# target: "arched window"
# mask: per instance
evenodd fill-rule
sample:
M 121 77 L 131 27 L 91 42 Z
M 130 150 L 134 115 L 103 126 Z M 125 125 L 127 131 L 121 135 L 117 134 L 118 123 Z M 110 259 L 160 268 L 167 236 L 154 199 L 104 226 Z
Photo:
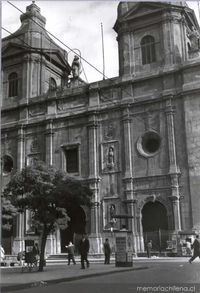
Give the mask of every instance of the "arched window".
M 155 45 L 155 41 L 153 37 L 151 36 L 145 36 L 141 41 L 142 60 L 142 64 L 149 64 L 156 61 Z
M 18 76 L 16 72 L 12 72 L 8 77 L 8 85 L 9 83 L 8 95 L 9 97 L 18 96 Z
M 50 80 L 49 86 L 50 90 L 56 90 L 57 86 L 57 84 L 54 78 L 51 77 Z

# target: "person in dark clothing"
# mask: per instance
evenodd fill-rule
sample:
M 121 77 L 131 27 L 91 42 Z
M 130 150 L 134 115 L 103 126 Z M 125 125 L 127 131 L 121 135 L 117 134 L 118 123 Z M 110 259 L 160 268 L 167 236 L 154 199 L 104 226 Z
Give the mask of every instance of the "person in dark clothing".
M 88 267 L 89 267 L 88 254 L 90 246 L 89 241 L 86 237 L 84 234 L 80 242 L 79 246 L 79 250 L 81 257 L 81 269 L 85 269 L 85 265 L 84 262 L 86 262 L 87 266 Z
M 150 239 L 147 244 L 147 254 L 148 258 L 151 258 L 151 252 L 152 246 L 152 242 Z
M 68 265 L 70 265 L 70 260 L 72 260 L 75 266 L 75 264 L 76 264 L 74 256 L 74 246 L 71 241 L 70 243 L 69 241 L 69 245 L 67 246 L 66 246 L 68 254 Z
M 38 243 L 35 243 L 32 250 L 32 255 L 33 261 L 36 265 L 39 260 L 39 257 L 40 253 Z
M 105 259 L 104 264 L 110 264 L 110 260 L 111 250 L 110 246 L 109 241 L 110 240 L 106 239 L 104 245 L 104 251 Z
M 32 250 L 32 253 L 37 259 L 39 255 L 40 254 L 39 249 L 38 243 L 35 243 Z
M 193 255 L 189 260 L 189 261 L 191 264 L 193 260 L 197 257 L 199 257 L 200 259 L 200 242 L 199 235 L 196 235 L 196 238 L 193 243 L 191 247 L 193 250 Z

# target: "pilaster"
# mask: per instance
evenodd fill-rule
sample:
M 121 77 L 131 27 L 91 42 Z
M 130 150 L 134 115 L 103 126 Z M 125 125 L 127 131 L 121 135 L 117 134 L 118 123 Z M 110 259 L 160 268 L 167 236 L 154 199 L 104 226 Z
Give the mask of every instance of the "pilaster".
M 180 172 L 178 166 L 177 167 L 176 149 L 175 140 L 174 121 L 174 110 L 171 103 L 171 98 L 173 97 L 169 97 L 166 102 L 166 110 L 165 110 L 167 121 L 167 128 L 168 138 L 169 156 L 169 162 L 170 164 L 169 169 L 169 173 L 173 173 L 172 174 Z
M 91 228 L 90 241 L 91 247 L 90 251 L 93 253 L 97 253 L 97 254 L 101 253 L 102 240 L 100 234 L 100 202 L 99 187 L 100 179 L 98 175 L 97 154 L 98 156 L 97 145 L 97 133 L 98 125 L 95 114 L 94 114 L 89 117 L 88 130 L 88 142 L 89 150 L 88 154 L 89 160 L 89 178 L 88 180 L 90 188 L 93 192 L 92 200 L 91 215 Z
M 24 166 L 25 160 L 24 161 L 25 156 L 24 137 L 24 125 L 20 125 L 20 128 L 18 129 L 17 140 L 17 167 L 18 171 L 21 171 Z
M 54 137 L 53 128 L 53 121 L 51 120 L 47 122 L 46 127 L 46 133 L 45 131 L 46 139 L 46 163 L 50 165 L 53 165 L 53 135 Z
M 16 237 L 13 243 L 13 247 L 12 248 L 13 252 L 18 252 L 24 250 L 24 215 L 25 214 L 21 213 L 16 217 Z M 25 140 L 24 125 L 20 125 L 19 130 L 18 128 L 17 143 L 17 167 L 18 171 L 21 171 L 23 169 L 25 162 Z
M 164 62 L 166 70 L 174 63 L 174 59 L 173 52 L 174 52 L 173 48 L 174 46 L 172 36 L 172 18 L 164 14 L 163 17 L 162 29 L 163 41 L 164 60 Z
M 124 138 L 124 158 L 125 162 L 124 167 L 125 165 L 124 178 L 125 180 L 128 179 L 132 178 L 133 174 L 132 165 L 132 157 L 131 138 L 131 120 L 129 114 L 129 109 L 128 107 L 124 109 L 123 116 L 123 120 Z
M 180 189 L 178 179 L 180 172 L 179 168 L 177 164 L 176 148 L 175 139 L 174 118 L 174 109 L 173 109 L 171 101 L 172 97 L 170 96 L 166 101 L 166 110 L 167 126 L 168 138 L 169 160 L 169 174 L 171 181 L 171 194 L 170 198 L 172 202 L 172 205 L 174 217 L 174 228 L 176 231 L 181 229 L 180 205 Z

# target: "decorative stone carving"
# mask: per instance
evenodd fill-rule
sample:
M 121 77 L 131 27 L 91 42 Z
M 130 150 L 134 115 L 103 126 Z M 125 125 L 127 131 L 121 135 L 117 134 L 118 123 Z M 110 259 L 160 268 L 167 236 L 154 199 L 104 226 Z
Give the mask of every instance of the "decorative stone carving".
M 117 141 L 112 141 L 114 142 L 104 143 L 101 146 L 101 154 L 102 168 L 102 172 L 106 173 L 113 172 L 118 172 L 119 170 L 119 146 Z
M 81 69 L 81 65 L 79 59 L 80 58 L 76 55 L 75 54 L 72 64 L 71 68 L 72 66 L 72 72 L 73 78 L 78 78 L 80 77 Z
M 117 221 L 114 217 L 117 213 L 117 202 L 115 201 L 114 203 L 109 200 L 107 201 L 109 202 L 103 201 L 104 219 L 104 224 L 103 222 L 104 229 L 108 230 L 112 230 L 117 228 Z
M 110 219 L 114 218 L 114 217 L 116 213 L 116 208 L 114 204 L 111 204 L 109 207 L 109 209 Z
M 114 98 L 113 89 L 108 89 L 100 90 L 99 88 L 99 98 L 102 103 L 105 102 L 110 102 L 114 100 Z
M 68 97 L 67 99 L 63 99 L 57 100 L 57 110 L 58 112 L 74 110 L 79 108 L 82 107 L 86 106 L 87 102 L 87 98 L 86 100 L 85 96 L 77 96 L 75 100 L 73 97 L 73 99 Z
M 57 104 L 57 109 L 60 111 L 66 110 L 67 108 L 64 102 L 62 101 L 58 101 Z
M 135 179 L 134 182 L 135 189 L 136 191 L 149 192 L 149 190 L 153 191 L 160 190 L 170 190 L 171 186 L 171 184 L 169 176 L 152 176 L 148 177 L 143 177 Z
M 108 150 L 108 153 L 107 157 L 108 155 L 107 165 L 108 169 L 112 169 L 114 166 L 114 147 L 112 146 L 110 146 Z
M 200 34 L 193 25 L 192 28 L 190 31 L 188 29 L 187 34 L 188 39 L 189 37 L 191 49 L 189 50 L 194 51 L 196 51 L 200 49 Z
M 29 109 L 29 117 L 32 117 L 44 115 L 46 111 L 44 107 L 40 105 L 41 106 L 35 106 Z
M 107 140 L 113 139 L 115 136 L 115 128 L 113 124 L 112 123 L 108 124 L 106 127 L 105 125 L 104 132 L 104 138 Z
M 37 153 L 38 151 L 38 142 L 37 138 L 34 138 L 32 142 L 31 143 L 30 148 L 30 152 L 33 153 Z

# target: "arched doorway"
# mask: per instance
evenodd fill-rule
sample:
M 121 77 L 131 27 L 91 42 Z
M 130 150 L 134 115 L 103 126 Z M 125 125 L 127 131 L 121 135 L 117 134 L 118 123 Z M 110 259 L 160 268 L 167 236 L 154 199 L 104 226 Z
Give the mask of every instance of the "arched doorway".
M 66 252 L 66 247 L 64 246 L 68 245 L 69 241 L 76 242 L 75 236 L 83 234 L 87 231 L 85 231 L 86 225 L 86 216 L 84 211 L 82 207 L 78 206 L 74 206 L 76 207 L 73 207 L 67 212 L 70 218 L 67 229 L 64 230 L 60 230 L 61 240 L 61 251 L 62 253 Z
M 160 253 L 163 249 L 164 251 L 167 246 L 168 234 L 168 222 L 167 211 L 165 207 L 162 203 L 161 203 L 157 201 L 153 202 L 149 202 L 145 204 L 142 210 L 142 219 L 143 233 L 145 245 L 149 240 L 152 240 L 153 244 L 153 250 L 160 251 Z

